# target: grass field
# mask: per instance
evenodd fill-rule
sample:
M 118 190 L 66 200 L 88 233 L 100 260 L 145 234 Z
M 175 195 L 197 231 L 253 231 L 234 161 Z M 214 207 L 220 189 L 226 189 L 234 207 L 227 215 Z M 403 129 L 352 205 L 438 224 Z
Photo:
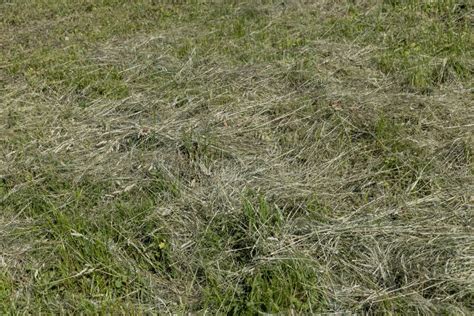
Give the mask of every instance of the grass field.
M 0 0 L 0 314 L 104 314 L 187 313 L 234 314 L 280 313 L 285 314 L 344 312 L 376 314 L 411 314 L 466 315 L 474 313 L 474 229 L 473 132 L 474 8 L 470 1 L 341 0 L 289 1 L 198 1 L 40 0 Z

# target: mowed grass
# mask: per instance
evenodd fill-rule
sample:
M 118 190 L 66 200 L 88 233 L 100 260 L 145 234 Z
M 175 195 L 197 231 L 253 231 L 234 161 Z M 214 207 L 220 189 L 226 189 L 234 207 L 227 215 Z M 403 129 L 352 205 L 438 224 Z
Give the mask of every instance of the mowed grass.
M 369 1 L 191 1 L 180 4 L 164 1 L 21 0 L 0 2 L 0 314 L 79 313 L 87 314 L 204 313 L 217 314 L 298 313 L 423 314 L 466 315 L 474 313 L 473 144 L 473 7 L 470 1 Z

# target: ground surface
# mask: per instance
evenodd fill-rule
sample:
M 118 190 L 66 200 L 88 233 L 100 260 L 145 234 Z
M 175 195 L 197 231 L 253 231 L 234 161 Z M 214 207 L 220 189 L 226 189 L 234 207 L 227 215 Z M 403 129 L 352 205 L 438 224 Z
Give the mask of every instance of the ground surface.
M 196 312 L 225 313 L 353 311 L 375 313 L 469 314 L 474 312 L 473 148 L 473 8 L 469 1 L 239 1 L 209 4 L 168 4 L 164 1 L 128 1 L 4 0 L 0 6 L 0 313 L 95 313 Z

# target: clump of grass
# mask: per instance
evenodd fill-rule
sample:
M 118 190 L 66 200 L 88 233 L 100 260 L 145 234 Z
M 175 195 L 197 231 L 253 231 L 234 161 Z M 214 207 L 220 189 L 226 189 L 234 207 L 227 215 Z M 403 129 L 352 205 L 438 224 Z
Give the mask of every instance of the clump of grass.
M 241 275 L 232 283 L 226 286 L 230 288 L 224 288 L 216 281 L 210 283 L 210 289 L 206 290 L 207 296 L 207 301 L 220 312 L 233 314 L 252 313 L 265 312 L 263 313 L 294 312 L 314 312 L 328 310 L 321 289 L 318 289 L 318 280 L 317 273 L 304 261 L 284 259 L 281 261 L 259 264 L 245 275 Z
M 207 313 L 246 314 L 271 313 L 472 314 L 472 175 L 471 96 L 472 62 L 470 24 L 472 6 L 466 1 L 366 1 L 316 1 L 191 3 L 180 5 L 150 1 L 81 1 L 19 1 L 0 4 L 0 205 L 0 313 L 71 313 L 88 314 Z
M 50 92 L 51 89 L 56 93 L 60 93 L 60 91 L 70 91 L 77 96 L 79 105 L 83 107 L 87 105 L 87 101 L 99 97 L 117 99 L 121 99 L 128 96 L 128 88 L 124 82 L 120 71 L 113 66 L 99 66 L 87 61 L 86 57 L 81 56 L 81 50 L 73 47 L 64 52 L 49 49 L 41 50 L 32 55 L 27 56 L 20 56 L 16 62 L 9 67 L 9 74 L 13 76 L 22 76 L 27 80 L 28 84 L 44 92 Z

